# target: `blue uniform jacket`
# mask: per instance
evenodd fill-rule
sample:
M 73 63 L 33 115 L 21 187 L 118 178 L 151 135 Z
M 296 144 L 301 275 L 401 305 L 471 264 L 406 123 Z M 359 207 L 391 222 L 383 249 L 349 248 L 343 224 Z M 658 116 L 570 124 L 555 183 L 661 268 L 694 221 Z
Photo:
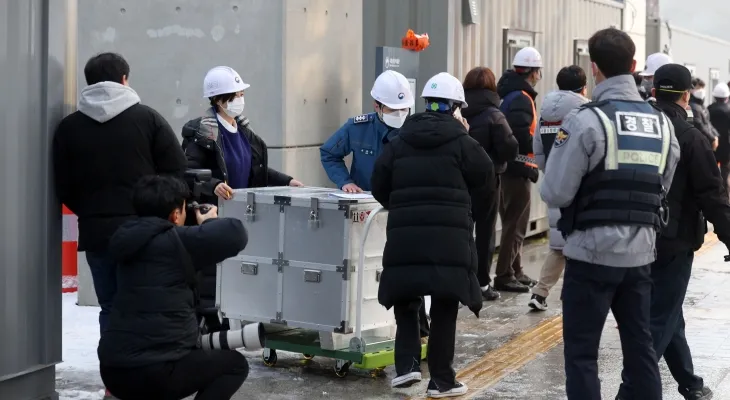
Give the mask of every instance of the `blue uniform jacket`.
M 397 132 L 381 122 L 376 113 L 370 113 L 351 118 L 326 141 L 320 148 L 321 160 L 323 167 L 329 178 L 333 182 L 340 188 L 349 183 L 354 183 L 366 192 L 371 190 L 371 177 L 376 159 L 381 153 L 385 142 Z M 353 157 L 350 171 L 349 172 L 343 159 L 352 152 Z

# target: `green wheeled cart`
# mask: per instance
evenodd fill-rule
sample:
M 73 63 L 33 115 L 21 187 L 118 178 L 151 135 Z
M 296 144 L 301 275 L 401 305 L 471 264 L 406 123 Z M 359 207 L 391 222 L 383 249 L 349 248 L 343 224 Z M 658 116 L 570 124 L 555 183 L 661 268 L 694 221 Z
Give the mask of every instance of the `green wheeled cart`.
M 265 365 L 274 366 L 277 362 L 277 350 L 285 351 L 302 354 L 304 358 L 309 360 L 315 357 L 325 357 L 335 360 L 334 373 L 341 378 L 347 376 L 351 367 L 371 371 L 371 376 L 376 377 L 386 367 L 394 364 L 394 338 L 364 335 L 362 329 L 363 286 L 365 266 L 365 246 L 368 234 L 375 217 L 386 210 L 379 206 L 370 212 L 366 220 L 361 238 L 357 274 L 357 298 L 355 332 L 349 342 L 349 346 L 331 346 L 337 350 L 323 349 L 320 332 L 298 328 L 285 330 L 266 334 L 262 358 Z M 422 344 L 422 358 L 426 358 L 427 344 Z
M 224 318 L 263 324 L 263 362 L 270 367 L 277 363 L 277 350 L 303 354 L 305 358 L 322 357 L 334 359 L 336 375 L 343 377 L 354 367 L 377 372 L 394 363 L 395 317 L 378 303 L 377 295 L 382 269 L 381 258 L 386 239 L 386 211 L 369 194 L 348 194 L 335 189 L 318 188 L 268 187 L 237 190 L 232 199 L 221 204 L 219 215 L 245 221 L 249 236 L 248 246 L 242 252 L 218 264 L 216 305 Z
M 362 346 L 362 341 L 357 338 L 351 339 L 349 348 L 334 350 L 325 349 L 321 347 L 319 332 L 301 329 L 291 329 L 265 335 L 265 347 L 262 354 L 263 361 L 266 366 L 273 367 L 277 362 L 277 350 L 299 353 L 307 360 L 317 357 L 323 357 L 335 360 L 334 373 L 341 378 L 347 376 L 351 367 L 371 371 L 371 376 L 375 377 L 386 367 L 394 364 L 394 340 L 390 338 L 369 338 L 368 343 Z M 422 358 L 426 357 L 427 344 L 422 344 Z

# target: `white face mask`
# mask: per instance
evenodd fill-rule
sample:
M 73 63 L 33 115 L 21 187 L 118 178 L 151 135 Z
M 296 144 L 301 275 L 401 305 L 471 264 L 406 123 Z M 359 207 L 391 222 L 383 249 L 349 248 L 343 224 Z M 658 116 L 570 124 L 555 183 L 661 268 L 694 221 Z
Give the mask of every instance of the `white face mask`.
M 404 110 L 397 110 L 389 114 L 383 113 L 382 118 L 383 122 L 388 126 L 394 128 L 401 128 L 405 120 L 408 116 L 408 109 Z
M 231 101 L 227 104 L 226 108 L 223 109 L 225 113 L 229 116 L 233 118 L 240 116 L 243 113 L 245 105 L 244 98 L 242 97 L 237 97 Z
M 705 98 L 705 90 L 703 89 L 697 89 L 692 92 L 693 96 L 697 98 L 697 99 L 704 100 Z

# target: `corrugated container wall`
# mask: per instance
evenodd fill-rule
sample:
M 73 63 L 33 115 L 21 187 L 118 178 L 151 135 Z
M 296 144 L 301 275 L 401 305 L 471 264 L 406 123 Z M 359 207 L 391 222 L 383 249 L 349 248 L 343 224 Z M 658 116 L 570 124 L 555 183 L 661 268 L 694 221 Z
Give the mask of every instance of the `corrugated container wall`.
M 511 53 L 505 51 L 505 42 L 516 37 L 519 46 L 523 38 L 529 41 L 542 53 L 545 64 L 543 81 L 539 83 L 537 89 L 542 95 L 555 88 L 555 77 L 560 68 L 576 62 L 576 40 L 587 41 L 595 31 L 612 26 L 621 29 L 624 6 L 622 2 L 605 0 L 476 0 L 478 15 L 476 24 L 464 24 L 462 21 L 464 10 L 472 1 L 450 0 L 364 0 L 363 87 L 369 87 L 374 79 L 374 54 L 375 46 L 400 46 L 400 39 L 409 28 L 430 34 L 431 47 L 422 53 L 418 89 L 419 93 L 428 77 L 446 70 L 461 80 L 471 68 L 482 65 L 491 68 L 498 77 L 511 63 Z M 363 92 L 363 105 L 367 111 L 371 102 L 367 93 Z M 584 56 L 581 65 L 590 67 Z
M 687 66 L 693 74 L 706 82 L 707 88 L 706 102 L 711 102 L 711 91 L 718 82 L 727 82 L 730 78 L 730 42 L 677 27 L 665 21 L 651 20 L 647 22 L 647 54 L 667 50 L 675 62 Z
M 3 145 L 0 149 L 3 200 L 7 206 L 0 229 L 0 304 L 2 308 L 0 315 L 0 400 L 38 400 L 55 399 L 55 364 L 61 362 L 61 211 L 53 190 L 51 159 L 52 134 L 59 121 L 68 110 L 65 73 L 69 70 L 66 56 L 67 28 L 75 23 L 68 10 L 70 0 L 0 0 L 0 26 L 4 34 L 0 38 L 0 133 Z

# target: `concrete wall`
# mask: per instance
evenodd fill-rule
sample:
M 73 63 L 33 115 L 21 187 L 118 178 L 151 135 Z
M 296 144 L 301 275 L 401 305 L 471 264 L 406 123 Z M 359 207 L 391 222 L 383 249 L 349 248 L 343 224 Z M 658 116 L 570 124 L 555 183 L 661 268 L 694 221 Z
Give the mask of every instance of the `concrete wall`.
M 142 102 L 155 108 L 165 116 L 178 134 L 184 123 L 203 114 L 209 102 L 201 96 L 204 74 L 215 65 L 227 65 L 234 68 L 251 87 L 247 90 L 245 115 L 250 118 L 253 128 L 269 145 L 271 166 L 289 173 L 309 185 L 322 186 L 330 183 L 320 165 L 318 148 L 347 118 L 360 113 L 362 66 L 362 0 L 257 0 L 235 1 L 186 0 L 172 2 L 159 0 L 133 2 L 118 0 L 80 0 L 79 14 L 78 57 L 81 67 L 92 54 L 105 51 L 119 51 L 131 63 L 130 84 L 140 95 Z M 79 68 L 79 89 L 84 86 L 83 71 Z
M 714 88 L 713 82 L 727 82 L 730 78 L 730 42 L 713 37 L 704 35 L 681 28 L 662 20 L 649 20 L 647 24 L 647 53 L 668 50 L 674 61 L 687 66 L 692 70 L 694 75 L 704 80 L 708 86 L 708 93 Z M 719 79 L 711 80 L 711 74 Z M 709 94 L 706 101 L 711 101 Z
M 0 399 L 24 400 L 55 399 L 55 364 L 61 360 L 61 211 L 52 189 L 51 148 L 52 133 L 60 119 L 69 109 L 65 100 L 67 61 L 66 54 L 67 26 L 76 22 L 67 20 L 69 1 L 31 0 L 0 0 L 0 21 L 4 34 L 0 40 L 0 124 L 3 145 L 0 149 L 3 178 L 3 193 L 6 209 L 0 229 L 0 280 L 3 288 L 0 294 L 2 328 L 0 334 Z

